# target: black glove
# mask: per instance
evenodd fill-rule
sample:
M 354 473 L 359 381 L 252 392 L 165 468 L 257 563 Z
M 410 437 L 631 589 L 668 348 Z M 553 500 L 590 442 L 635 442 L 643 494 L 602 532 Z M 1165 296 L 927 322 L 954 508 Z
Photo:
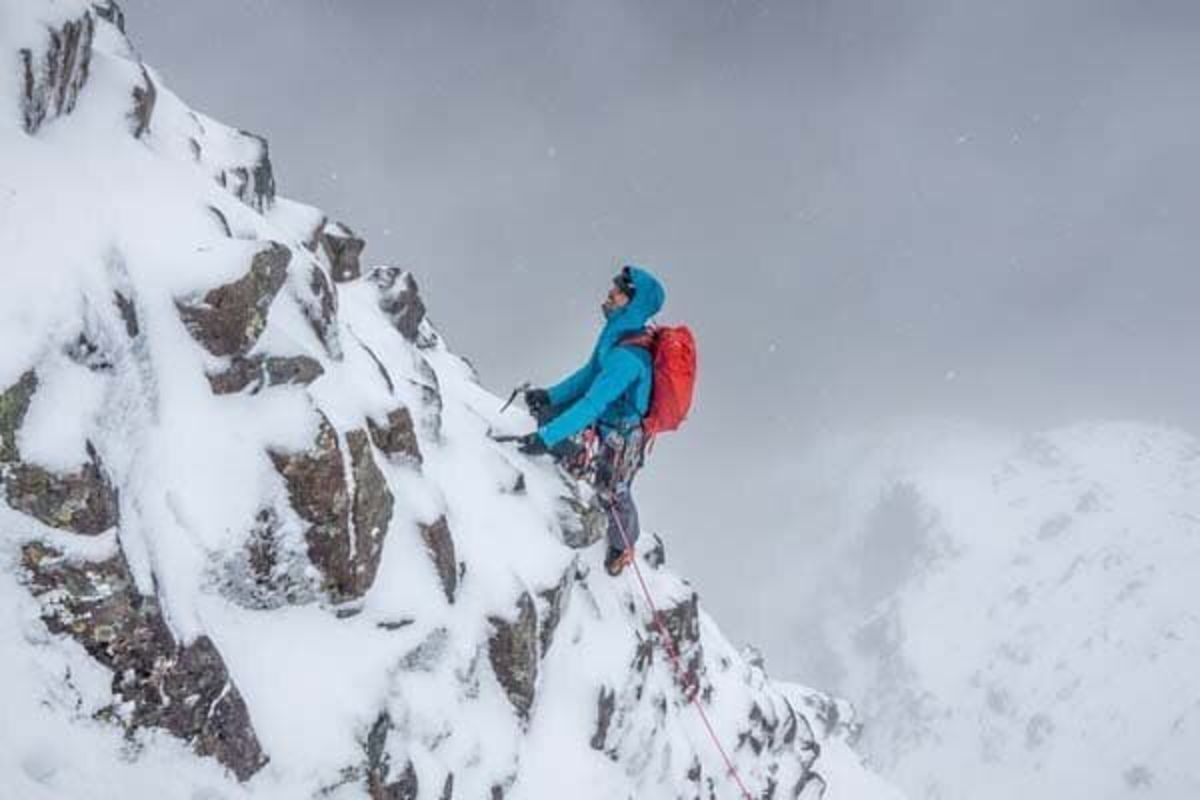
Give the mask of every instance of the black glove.
M 530 412 L 541 425 L 549 415 L 551 409 L 551 405 L 548 391 L 538 388 L 532 388 L 525 390 L 524 395 L 525 404 Z
M 545 443 L 536 431 L 521 438 L 518 444 L 518 448 L 522 453 L 532 456 L 542 455 L 550 452 Z

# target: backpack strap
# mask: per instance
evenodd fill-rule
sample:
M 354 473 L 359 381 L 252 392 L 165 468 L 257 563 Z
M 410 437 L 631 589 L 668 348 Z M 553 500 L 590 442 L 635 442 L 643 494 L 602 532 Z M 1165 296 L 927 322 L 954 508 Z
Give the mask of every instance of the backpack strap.
M 655 337 L 655 330 L 651 328 L 647 328 L 640 331 L 634 332 L 627 334 L 619 339 L 617 344 L 620 346 L 631 346 L 640 347 L 647 350 L 652 350 L 654 345 Z

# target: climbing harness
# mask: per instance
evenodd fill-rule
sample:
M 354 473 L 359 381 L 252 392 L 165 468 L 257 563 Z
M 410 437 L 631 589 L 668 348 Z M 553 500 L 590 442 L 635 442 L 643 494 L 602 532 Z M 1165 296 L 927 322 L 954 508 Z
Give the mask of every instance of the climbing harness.
M 677 647 L 650 592 L 635 556 L 631 563 L 647 604 L 651 611 L 653 620 L 677 675 L 684 687 L 684 695 L 696 709 L 709 737 L 723 760 L 728 774 L 737 786 L 745 800 L 754 800 L 754 797 L 745 785 L 735 765 L 720 741 L 704 709 L 699 696 L 698 686 L 692 683 L 683 667 Z M 633 548 L 619 515 L 612 515 L 628 552 Z

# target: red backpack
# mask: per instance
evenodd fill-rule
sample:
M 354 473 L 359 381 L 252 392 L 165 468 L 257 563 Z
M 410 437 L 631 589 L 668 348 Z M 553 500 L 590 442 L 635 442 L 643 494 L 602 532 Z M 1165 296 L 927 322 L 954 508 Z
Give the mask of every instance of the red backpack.
M 645 434 L 650 437 L 664 431 L 675 431 L 685 419 L 691 406 L 696 376 L 697 364 L 695 341 L 692 333 L 687 326 L 648 328 L 645 332 L 634 334 L 623 339 L 620 344 L 643 347 L 649 351 L 653 366 L 653 378 L 650 405 L 642 423 Z

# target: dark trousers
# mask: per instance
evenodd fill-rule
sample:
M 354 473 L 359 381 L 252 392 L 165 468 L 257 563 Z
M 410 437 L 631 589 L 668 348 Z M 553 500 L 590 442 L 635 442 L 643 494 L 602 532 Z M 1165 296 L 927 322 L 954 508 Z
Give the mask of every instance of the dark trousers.
M 607 536 L 610 548 L 625 550 L 627 537 L 629 545 L 636 543 L 640 534 L 638 513 L 631 494 L 632 481 L 643 462 L 643 448 L 644 440 L 641 427 L 625 432 L 612 430 L 602 432 L 600 446 L 597 458 L 596 481 L 597 497 L 608 518 Z

